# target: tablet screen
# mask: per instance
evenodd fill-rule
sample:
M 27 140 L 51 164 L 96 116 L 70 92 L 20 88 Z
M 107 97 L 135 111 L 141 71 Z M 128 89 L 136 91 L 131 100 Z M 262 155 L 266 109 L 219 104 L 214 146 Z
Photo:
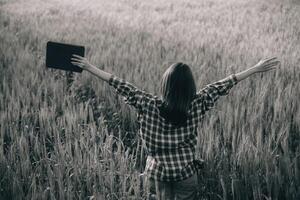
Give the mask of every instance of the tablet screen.
M 49 41 L 48 43 L 47 41 L 46 58 L 46 65 L 48 68 L 52 68 L 70 71 L 78 72 L 82 72 L 81 68 L 72 64 L 71 61 L 72 54 L 76 54 L 81 56 L 84 57 L 84 52 L 85 50 L 83 46 L 81 46 L 69 44 L 60 43 Z

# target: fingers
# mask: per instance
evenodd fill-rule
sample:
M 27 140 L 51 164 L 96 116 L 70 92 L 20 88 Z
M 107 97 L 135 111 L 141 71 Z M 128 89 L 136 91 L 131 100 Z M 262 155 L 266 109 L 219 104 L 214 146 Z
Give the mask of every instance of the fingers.
M 278 67 L 274 66 L 269 68 L 265 71 L 269 71 L 277 69 L 277 68 Z
M 272 62 L 267 64 L 266 67 L 270 67 L 278 65 L 280 62 L 281 61 L 274 61 Z
M 77 66 L 81 64 L 77 62 L 70 62 L 74 65 L 78 65 Z
M 71 57 L 71 61 L 79 62 L 83 64 L 87 64 L 88 62 L 88 60 L 84 57 L 78 56 L 80 55 L 73 54 L 72 53 L 73 57 Z
M 85 58 L 86 57 L 82 57 L 78 55 L 74 54 L 72 54 L 73 58 L 72 56 L 71 59 L 84 60 Z
M 265 62 L 269 62 L 274 60 L 278 58 L 276 57 L 271 57 L 273 58 L 268 58 L 264 59 Z
M 273 57 L 273 58 L 268 59 L 263 62 L 268 65 L 271 64 L 275 64 L 276 65 L 280 63 L 281 62 L 277 60 L 277 57 Z
M 270 67 L 269 65 L 267 69 L 274 69 L 278 67 L 275 65 L 270 65 Z
M 84 57 L 74 54 L 72 54 L 72 56 L 78 58 L 83 59 Z
M 266 65 L 273 64 L 279 64 L 281 62 L 277 60 L 272 60 L 274 61 L 271 61 L 267 63 L 265 63 Z
M 85 68 L 86 64 L 87 66 L 87 62 L 86 58 L 75 54 L 72 54 L 73 57 L 71 57 L 71 62 L 72 64 L 81 68 Z
M 277 65 L 281 62 L 277 61 L 275 62 L 274 62 L 266 66 L 265 67 L 265 71 L 267 71 L 277 69 Z
M 265 69 L 269 69 L 267 68 L 272 67 L 277 65 L 281 62 L 277 60 L 277 57 L 272 57 L 274 58 L 270 58 L 262 60 L 262 64 L 261 62 L 262 67 L 264 67 Z
M 78 62 L 83 61 L 81 59 L 73 58 L 70 59 L 73 61 L 77 61 Z
M 71 61 L 80 62 L 84 62 L 85 60 L 85 58 L 78 55 L 73 54 L 72 56 L 74 57 L 71 57 Z
M 275 64 L 271 64 L 273 65 L 266 66 L 264 70 L 268 71 L 268 70 L 272 69 L 276 69 L 277 67 L 277 65 Z
M 72 61 L 80 63 L 85 64 L 88 62 L 84 59 L 81 59 L 71 58 L 71 62 Z
M 83 68 L 83 64 L 78 62 L 71 62 L 72 64 L 77 66 Z

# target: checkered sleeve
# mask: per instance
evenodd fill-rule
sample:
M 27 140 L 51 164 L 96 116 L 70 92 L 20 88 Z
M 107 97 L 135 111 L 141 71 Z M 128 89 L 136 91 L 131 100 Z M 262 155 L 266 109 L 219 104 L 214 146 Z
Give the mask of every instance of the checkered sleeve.
M 112 75 L 109 80 L 108 82 L 110 86 L 111 86 L 115 89 L 116 93 L 122 96 L 124 100 L 125 103 L 134 107 L 138 110 L 141 111 L 143 107 L 144 101 L 151 97 L 152 95 L 142 90 L 140 90 L 136 87 L 130 83 L 114 75 Z
M 205 87 L 199 91 L 198 91 L 196 96 L 198 103 L 200 106 L 200 111 L 202 115 L 205 111 L 206 111 L 212 108 L 217 100 L 218 100 L 220 96 L 224 96 L 227 95 L 232 87 L 238 83 L 237 79 L 234 73 L 231 75 L 223 79 L 213 83 L 209 84 Z

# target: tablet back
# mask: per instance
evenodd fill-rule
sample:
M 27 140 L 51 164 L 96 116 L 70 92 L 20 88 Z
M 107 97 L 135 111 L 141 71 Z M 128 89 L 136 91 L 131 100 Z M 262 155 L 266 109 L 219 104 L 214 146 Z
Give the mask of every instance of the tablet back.
M 76 54 L 81 56 L 84 57 L 84 52 L 85 50 L 83 46 L 82 46 L 60 43 L 49 41 L 48 43 L 47 41 L 46 58 L 46 66 L 50 68 L 60 69 L 70 71 L 78 72 L 82 72 L 81 68 L 72 64 L 71 61 L 72 54 Z

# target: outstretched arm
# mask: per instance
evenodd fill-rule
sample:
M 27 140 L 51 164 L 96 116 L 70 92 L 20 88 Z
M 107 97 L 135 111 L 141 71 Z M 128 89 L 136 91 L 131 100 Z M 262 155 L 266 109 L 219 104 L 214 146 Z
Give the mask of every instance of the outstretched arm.
M 259 73 L 268 71 L 276 68 L 276 64 L 277 66 L 280 62 L 280 60 L 279 62 L 275 56 L 274 58 L 268 59 L 264 59 L 258 62 L 257 64 L 252 67 L 248 69 L 243 71 L 236 74 L 235 73 L 238 82 L 247 78 L 256 73 Z
M 72 64 L 82 68 L 82 69 L 87 71 L 95 75 L 99 78 L 107 82 L 108 82 L 112 75 L 113 74 L 111 74 L 100 69 L 96 67 L 90 63 L 89 62 L 85 57 L 82 57 L 78 55 L 74 55 L 73 53 L 73 58 L 71 58 L 72 62 L 71 62 Z
M 265 72 L 270 70 L 275 69 L 279 62 L 276 58 L 273 58 L 269 59 L 264 59 L 258 62 L 257 64 L 250 68 L 241 72 L 234 74 L 231 75 L 223 79 L 208 85 L 202 89 L 198 92 L 197 93 L 197 103 L 200 107 L 197 112 L 200 112 L 200 116 L 204 114 L 205 112 L 206 111 L 212 108 L 217 100 L 218 100 L 220 96 L 224 96 L 227 95 L 232 87 L 239 82 L 247 78 L 256 73 Z
M 85 70 L 86 70 L 95 75 L 99 78 L 109 83 L 109 85 L 113 87 L 115 89 L 116 93 L 124 97 L 124 101 L 129 105 L 133 106 L 139 111 L 141 111 L 144 105 L 144 102 L 154 97 L 153 96 L 153 95 L 144 91 L 139 89 L 132 84 L 116 76 L 97 68 L 91 64 L 89 62 L 85 57 L 82 57 L 77 55 L 73 55 L 75 57 L 71 58 L 72 60 L 72 64 L 76 65 L 80 67 Z

